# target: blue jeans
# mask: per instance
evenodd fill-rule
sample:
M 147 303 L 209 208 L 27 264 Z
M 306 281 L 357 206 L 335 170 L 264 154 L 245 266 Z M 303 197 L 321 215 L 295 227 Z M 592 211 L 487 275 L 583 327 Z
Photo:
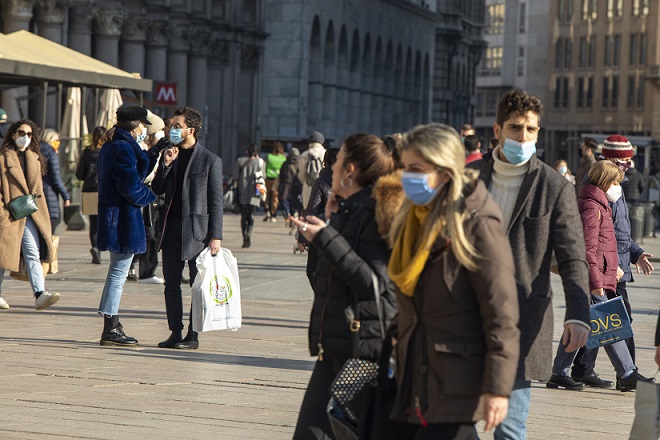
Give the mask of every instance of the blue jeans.
M 40 235 L 36 225 L 31 217 L 27 217 L 22 239 L 21 242 L 21 250 L 23 258 L 25 261 L 29 280 L 34 293 L 45 291 L 45 284 L 40 255 L 39 240 Z M 0 289 L 1 289 L 4 270 L 0 270 Z
M 99 307 L 99 314 L 102 315 L 112 316 L 117 315 L 125 281 L 133 258 L 133 254 L 124 254 L 110 252 L 110 263 Z
M 526 423 L 529 411 L 529 407 L 531 398 L 531 381 L 517 380 L 514 385 L 513 391 L 509 399 L 509 405 L 507 417 L 504 420 L 494 431 L 494 440 L 526 440 Z

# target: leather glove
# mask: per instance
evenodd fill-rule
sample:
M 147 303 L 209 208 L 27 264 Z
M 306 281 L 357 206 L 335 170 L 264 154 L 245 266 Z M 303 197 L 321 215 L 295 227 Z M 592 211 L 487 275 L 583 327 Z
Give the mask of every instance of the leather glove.
M 158 141 L 155 145 L 148 150 L 148 154 L 150 158 L 155 158 L 159 156 L 162 150 L 173 147 L 172 146 L 172 142 L 171 144 L 170 140 L 165 137 L 164 137 Z

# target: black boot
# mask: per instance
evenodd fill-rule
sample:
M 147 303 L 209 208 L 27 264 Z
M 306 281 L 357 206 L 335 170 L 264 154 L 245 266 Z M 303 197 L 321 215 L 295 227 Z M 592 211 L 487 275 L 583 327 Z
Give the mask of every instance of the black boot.
M 243 248 L 249 248 L 251 245 L 250 235 L 246 233 L 244 233 L 243 236 L 244 241 L 242 247 Z
M 182 341 L 182 333 L 179 329 L 179 331 L 172 331 L 171 335 L 169 336 L 167 340 L 158 343 L 158 347 L 163 348 L 174 348 L 175 344 L 176 344 Z
M 174 344 L 174 348 L 179 349 L 197 349 L 199 345 L 198 338 L 198 333 L 193 331 L 189 326 L 188 332 L 185 338 L 181 342 Z
M 134 338 L 126 336 L 117 315 L 112 316 L 104 316 L 104 327 L 100 342 L 100 345 L 105 346 L 125 346 L 130 347 L 138 345 L 138 341 Z

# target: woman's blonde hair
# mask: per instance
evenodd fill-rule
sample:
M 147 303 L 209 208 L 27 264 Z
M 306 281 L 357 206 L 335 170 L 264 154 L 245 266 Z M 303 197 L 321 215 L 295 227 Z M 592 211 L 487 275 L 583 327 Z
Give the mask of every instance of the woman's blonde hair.
M 624 179 L 624 173 L 618 166 L 607 160 L 601 160 L 593 164 L 588 173 L 589 182 L 606 192 L 613 184 L 618 184 Z
M 408 149 L 426 161 L 448 174 L 451 178 L 436 197 L 421 233 L 417 240 L 414 251 L 421 248 L 430 249 L 434 243 L 433 237 L 451 240 L 452 251 L 460 263 L 469 270 L 475 270 L 479 267 L 474 260 L 478 258 L 478 254 L 465 235 L 463 225 L 468 215 L 464 208 L 463 189 L 466 184 L 476 184 L 476 175 L 470 170 L 470 176 L 465 176 L 465 154 L 463 146 L 457 133 L 453 128 L 443 124 L 434 123 L 426 125 L 419 125 L 404 133 L 397 143 L 400 155 Z M 406 198 L 393 223 L 390 233 L 390 240 L 392 247 L 402 233 L 410 212 L 414 205 Z
M 48 129 L 43 130 L 41 137 L 41 140 L 46 142 L 51 145 L 51 142 L 59 137 L 58 133 L 53 129 L 48 128 Z

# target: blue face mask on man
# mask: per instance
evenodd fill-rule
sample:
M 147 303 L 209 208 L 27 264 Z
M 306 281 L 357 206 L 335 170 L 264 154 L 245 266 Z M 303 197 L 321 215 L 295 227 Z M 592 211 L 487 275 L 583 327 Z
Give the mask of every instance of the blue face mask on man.
M 178 145 L 183 142 L 184 138 L 182 136 L 182 130 L 184 129 L 178 128 L 171 128 L 169 134 L 169 138 L 172 144 L 174 145 Z
M 413 204 L 421 206 L 429 204 L 435 197 L 444 185 L 445 184 L 441 184 L 436 188 L 431 188 L 428 183 L 428 178 L 432 173 L 424 173 L 404 172 L 402 178 L 402 182 L 405 195 Z
M 502 148 L 502 152 L 508 161 L 513 164 L 520 164 L 529 160 L 536 151 L 536 140 L 521 143 L 512 139 L 506 138 Z

